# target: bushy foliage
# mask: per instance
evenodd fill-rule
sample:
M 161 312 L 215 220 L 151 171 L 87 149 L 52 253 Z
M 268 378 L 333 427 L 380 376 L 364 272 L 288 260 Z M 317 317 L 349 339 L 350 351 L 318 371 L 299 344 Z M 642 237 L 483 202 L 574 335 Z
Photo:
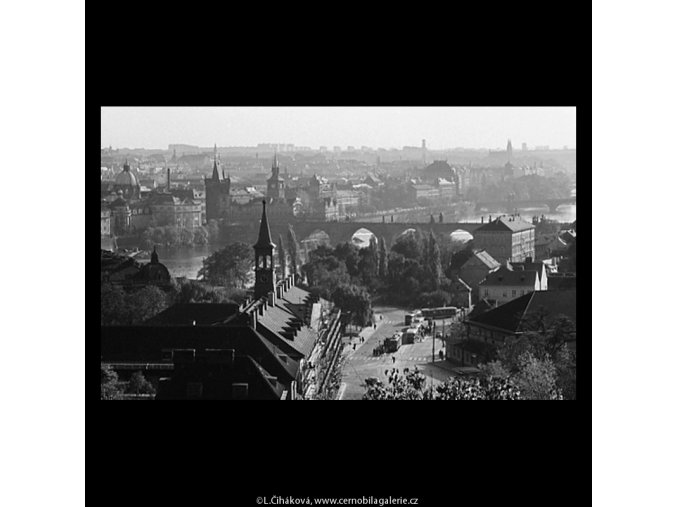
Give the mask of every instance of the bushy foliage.
M 350 316 L 350 323 L 362 326 L 369 325 L 372 319 L 371 298 L 367 290 L 363 287 L 355 285 L 342 284 L 335 288 L 331 295 L 331 300 L 344 312 Z
M 223 248 L 214 252 L 203 261 L 203 266 L 198 273 L 198 277 L 212 284 L 232 288 L 244 288 L 247 283 L 251 281 L 254 259 L 252 249 L 250 245 L 240 242 L 237 242 L 227 245 Z
M 434 388 L 428 385 L 426 377 L 417 369 L 409 371 L 391 373 L 386 384 L 377 379 L 368 379 L 367 384 L 367 390 L 362 399 L 367 400 L 515 400 L 522 399 L 519 388 L 509 379 L 489 377 L 484 379 L 476 378 L 467 379 L 453 376 Z
M 243 289 L 220 287 L 215 287 L 205 282 L 193 280 L 186 280 L 175 284 L 173 292 L 173 301 L 175 304 L 198 303 L 234 303 L 239 304 L 243 302 L 247 296 L 247 292 Z
M 126 292 L 118 286 L 105 283 L 101 285 L 101 325 L 132 325 L 139 324 L 159 313 L 168 307 L 172 300 L 163 291 L 153 285 L 129 292 Z
M 538 313 L 523 325 L 528 330 L 518 337 L 508 340 L 497 348 L 496 359 L 480 366 L 481 377 L 491 376 L 510 379 L 519 386 L 525 399 L 576 399 L 576 355 L 567 347 L 567 342 L 575 340 L 576 330 L 572 321 L 563 315 L 550 320 L 546 314 Z
M 132 374 L 129 381 L 125 392 L 129 394 L 149 394 L 153 395 L 157 392 L 151 382 L 146 379 L 141 371 L 137 371 Z
M 156 226 L 145 229 L 141 236 L 141 241 L 142 247 L 148 250 L 152 249 L 156 245 L 161 245 L 171 247 L 201 245 L 207 244 L 210 240 L 210 229 L 201 226 L 196 228 L 182 228 L 174 226 Z
M 123 393 L 121 384 L 119 381 L 117 373 L 114 371 L 107 365 L 101 364 L 101 400 L 117 400 L 122 399 L 122 395 Z

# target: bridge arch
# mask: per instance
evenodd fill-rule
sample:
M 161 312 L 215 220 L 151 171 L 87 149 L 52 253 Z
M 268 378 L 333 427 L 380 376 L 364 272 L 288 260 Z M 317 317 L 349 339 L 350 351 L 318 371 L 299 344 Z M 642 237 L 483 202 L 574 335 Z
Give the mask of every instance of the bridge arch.
M 472 234 L 465 229 L 459 228 L 450 233 L 449 237 L 452 242 L 462 243 L 466 243 L 475 238 Z
M 363 227 L 358 229 L 352 234 L 351 239 L 351 243 L 359 248 L 364 248 L 368 247 L 373 237 L 378 245 L 378 237 L 370 230 Z
M 331 247 L 331 240 L 329 234 L 321 229 L 315 229 L 305 238 L 300 241 L 302 248 L 307 252 L 314 250 L 321 245 Z

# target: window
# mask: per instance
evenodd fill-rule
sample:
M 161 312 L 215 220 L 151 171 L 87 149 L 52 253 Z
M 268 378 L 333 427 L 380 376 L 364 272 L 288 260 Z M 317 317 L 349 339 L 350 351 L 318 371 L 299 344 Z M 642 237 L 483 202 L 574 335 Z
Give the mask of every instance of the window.
M 513 289 L 512 292 L 512 296 L 515 297 L 517 292 L 517 291 Z
M 503 293 L 503 297 L 506 298 L 507 296 L 507 291 L 504 290 Z

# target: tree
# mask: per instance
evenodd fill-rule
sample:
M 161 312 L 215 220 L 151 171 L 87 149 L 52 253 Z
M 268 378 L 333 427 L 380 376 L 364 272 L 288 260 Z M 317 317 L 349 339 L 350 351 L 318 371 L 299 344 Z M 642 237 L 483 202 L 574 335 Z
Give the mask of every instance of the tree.
M 175 286 L 173 301 L 177 304 L 196 303 L 231 303 L 240 304 L 246 297 L 246 291 L 242 289 L 215 287 L 202 281 L 191 280 L 187 280 L 179 283 Z
M 536 358 L 533 354 L 528 352 L 520 356 L 519 360 L 518 373 L 513 377 L 516 383 L 519 387 L 525 399 L 548 400 L 555 400 L 562 399 L 562 395 L 557 385 L 557 373 L 555 365 L 549 357 L 541 359 Z
M 109 283 L 102 283 L 100 288 L 101 304 L 101 325 L 118 325 L 126 323 L 127 319 L 127 307 L 125 293 L 119 286 L 115 286 Z
M 575 339 L 576 330 L 572 321 L 563 315 L 552 319 L 544 312 L 537 312 L 523 323 L 525 331 L 519 336 L 508 340 L 497 349 L 497 360 L 479 367 L 483 374 L 510 378 L 520 386 L 525 399 L 576 399 L 576 360 L 575 355 L 566 344 Z
M 408 234 L 397 239 L 391 250 L 391 252 L 399 253 L 408 259 L 419 260 L 421 259 L 421 255 L 420 238 L 416 235 Z
M 155 286 L 150 285 L 129 294 L 127 298 L 127 306 L 128 324 L 132 325 L 139 324 L 156 315 L 168 307 L 167 297 L 164 292 Z
M 101 364 L 101 400 L 117 400 L 122 399 L 122 394 L 123 394 L 117 373 L 110 368 L 110 366 Z
M 156 391 L 152 384 L 145 378 L 141 371 L 135 371 L 132 375 L 127 386 L 126 393 L 131 394 L 149 394 L 154 395 Z
M 494 378 L 479 379 L 479 378 L 466 379 L 458 377 L 451 377 L 434 389 L 427 384 L 426 377 L 416 368 L 411 371 L 406 371 L 402 374 L 394 373 L 389 376 L 387 385 L 377 379 L 367 379 L 367 390 L 362 399 L 367 400 L 515 400 L 522 399 L 518 386 L 508 379 Z
M 197 245 L 204 245 L 208 243 L 209 239 L 209 233 L 206 227 L 201 226 L 193 229 L 193 243 Z
M 350 276 L 359 276 L 360 249 L 351 242 L 344 242 L 339 244 L 335 247 L 334 252 L 336 257 L 345 263 L 347 271 Z
M 385 239 L 386 238 L 382 237 L 381 238 L 379 249 L 379 276 L 381 280 L 385 281 L 388 271 L 388 254 Z
M 294 230 L 292 225 L 290 223 L 288 230 L 288 244 L 290 263 L 291 274 L 295 277 L 299 275 L 299 267 L 300 263 L 299 254 L 299 249 L 298 244 Z
M 375 238 L 372 236 L 368 247 L 360 249 L 359 254 L 359 262 L 358 267 L 359 273 L 359 277 L 362 283 L 368 287 L 373 288 L 374 282 L 378 274 L 378 249 Z
M 194 240 L 194 235 L 192 230 L 187 228 L 182 228 L 178 230 L 179 239 L 178 242 L 182 245 L 192 245 Z
M 449 294 L 442 290 L 435 290 L 437 291 L 427 292 L 421 293 L 418 299 L 419 303 L 422 307 L 426 307 L 433 308 L 437 307 L 446 306 L 449 301 Z
M 247 283 L 251 281 L 253 264 L 253 249 L 248 245 L 241 242 L 237 242 L 225 246 L 224 248 L 214 252 L 203 261 L 203 267 L 198 271 L 198 276 L 208 282 L 213 284 L 225 286 L 231 288 L 244 288 Z
M 439 247 L 433 231 L 431 231 L 427 242 L 426 257 L 425 261 L 428 274 L 429 274 L 431 287 L 436 290 L 440 287 L 442 275 L 441 256 Z
M 278 258 L 280 273 L 280 278 L 285 280 L 287 272 L 286 266 L 287 264 L 286 260 L 286 256 L 283 244 L 283 239 L 280 233 L 278 243 L 279 241 L 278 248 Z
M 371 302 L 371 297 L 364 287 L 348 284 L 341 284 L 332 291 L 331 299 L 341 310 L 341 311 L 350 315 L 350 322 L 362 326 L 370 324 L 372 315 Z
M 177 227 L 173 226 L 167 226 L 163 228 L 164 230 L 164 238 L 166 246 L 175 246 L 179 241 L 179 231 Z

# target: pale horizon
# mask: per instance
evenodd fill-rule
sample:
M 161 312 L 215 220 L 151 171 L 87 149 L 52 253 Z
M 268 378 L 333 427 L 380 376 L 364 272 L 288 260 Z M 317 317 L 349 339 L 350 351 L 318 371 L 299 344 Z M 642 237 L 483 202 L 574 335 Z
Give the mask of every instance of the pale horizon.
M 576 107 L 101 107 L 101 146 L 117 149 L 167 149 L 169 144 L 185 144 L 203 147 L 216 145 L 220 147 L 256 146 L 260 144 L 289 144 L 317 149 L 324 145 L 331 151 L 335 145 L 345 150 L 347 146 L 391 149 L 406 146 L 420 146 L 423 138 L 429 150 L 462 148 L 475 149 L 504 149 L 509 138 L 515 151 L 519 151 L 525 142 L 529 150 L 541 145 L 554 149 L 576 148 Z

